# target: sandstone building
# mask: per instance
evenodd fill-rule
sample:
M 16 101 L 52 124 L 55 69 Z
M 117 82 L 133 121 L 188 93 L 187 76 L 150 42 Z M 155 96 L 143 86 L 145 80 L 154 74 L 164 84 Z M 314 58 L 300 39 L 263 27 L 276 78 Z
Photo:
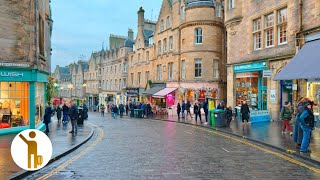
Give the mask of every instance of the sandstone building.
M 0 27 L 0 85 L 1 93 L 0 100 L 1 122 L 6 124 L 9 127 L 5 129 L 0 129 L 0 134 L 11 133 L 16 133 L 28 128 L 42 128 L 41 118 L 43 117 L 43 112 L 46 100 L 45 89 L 50 70 L 51 58 L 51 36 L 53 24 L 49 0 L 31 0 L 19 1 L 3 0 L 0 4 Z

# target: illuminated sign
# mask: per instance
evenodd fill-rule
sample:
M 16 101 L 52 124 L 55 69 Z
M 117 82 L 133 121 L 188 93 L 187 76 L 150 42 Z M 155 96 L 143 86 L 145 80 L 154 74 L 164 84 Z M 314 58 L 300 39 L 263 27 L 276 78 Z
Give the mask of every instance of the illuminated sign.
M 23 73 L 13 72 L 0 72 L 0 76 L 3 77 L 23 77 L 24 74 Z

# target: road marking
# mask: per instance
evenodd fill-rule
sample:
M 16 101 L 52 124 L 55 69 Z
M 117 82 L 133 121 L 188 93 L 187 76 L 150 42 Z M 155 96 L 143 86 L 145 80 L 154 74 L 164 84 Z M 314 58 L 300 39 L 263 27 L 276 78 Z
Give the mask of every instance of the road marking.
M 91 150 L 101 141 L 104 136 L 104 132 L 103 129 L 89 122 L 86 123 L 90 125 L 91 126 L 96 127 L 99 131 L 99 135 L 95 142 L 88 147 L 83 151 L 77 155 L 73 157 L 69 160 L 63 163 L 51 171 L 47 174 L 44 175 L 39 178 L 35 178 L 38 180 L 43 180 L 47 179 L 52 176 L 56 174 L 75 161 Z
M 186 131 L 185 130 L 186 133 L 191 134 L 193 133 Z
M 222 148 L 224 151 L 229 152 L 231 151 L 229 151 L 224 148 Z
M 233 137 L 229 135 L 223 134 L 219 132 L 214 131 L 195 126 L 191 126 L 191 127 L 203 130 L 213 134 L 221 136 L 226 138 L 229 139 L 242 143 L 260 150 L 276 156 L 285 160 L 286 160 L 290 162 L 306 168 L 315 172 L 319 174 L 320 174 L 320 169 L 310 166 L 297 160 L 291 158 L 287 156 L 277 152 L 264 148 L 249 142 L 245 140 L 239 139 L 235 137 Z M 184 125 L 187 126 L 189 125 Z

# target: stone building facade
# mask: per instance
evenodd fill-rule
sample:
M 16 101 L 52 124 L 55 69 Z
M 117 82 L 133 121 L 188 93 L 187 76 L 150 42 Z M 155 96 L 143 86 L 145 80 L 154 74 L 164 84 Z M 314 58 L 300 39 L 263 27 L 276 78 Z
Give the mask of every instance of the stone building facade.
M 0 129 L 0 134 L 15 133 L 30 128 L 36 128 L 40 129 L 44 126 L 41 121 L 45 104 L 47 102 L 45 90 L 50 70 L 51 58 L 51 36 L 53 23 L 49 0 L 36 0 L 14 1 L 5 0 L 0 3 L 0 55 L 0 83 L 1 95 L 0 99 L 1 109 L 1 114 L 9 114 L 10 118 L 4 119 L 2 115 L 0 121 L 7 124 L 10 128 Z
M 71 89 L 71 99 L 73 100 L 79 105 L 86 101 L 85 96 L 86 92 L 86 88 L 87 84 L 85 82 L 84 78 L 85 72 L 87 72 L 89 68 L 89 66 L 88 62 L 81 60 L 77 61 L 79 62 L 73 64 L 72 66 L 71 77 L 71 87 L 67 87 Z
M 273 81 L 274 76 L 290 61 L 302 44 L 301 43 L 301 34 L 312 32 L 319 27 L 320 2 L 316 0 L 305 1 L 291 0 L 285 0 L 273 1 L 265 0 L 259 1 L 225 0 L 225 24 L 227 32 L 227 79 L 228 83 L 227 94 L 227 100 L 228 104 L 234 107 L 238 105 L 245 99 L 251 107 L 258 113 L 252 113 L 253 116 L 259 114 L 265 117 L 255 119 L 258 121 L 270 118 L 274 120 L 279 119 L 279 115 L 280 109 L 286 100 L 293 102 L 297 100 L 298 96 L 305 94 L 303 88 L 298 89 L 292 88 L 298 83 L 300 87 L 304 85 L 297 81 Z
M 70 68 L 69 66 L 61 67 L 58 65 L 57 64 L 53 74 L 55 80 L 56 80 L 58 91 L 58 97 L 64 98 L 68 98 L 71 97 L 71 92 L 69 88 L 68 87 L 71 83 L 71 73 Z
M 198 1 L 192 0 L 188 1 L 172 0 L 164 0 L 160 12 L 157 23 L 148 23 L 144 18 L 144 11 L 141 7 L 138 12 L 138 29 L 137 36 L 135 40 L 135 49 L 129 56 L 128 88 L 139 88 L 142 96 L 141 101 L 153 101 L 152 95 L 142 91 L 148 89 L 149 84 L 160 83 L 164 83 L 167 88 L 175 89 L 171 95 L 169 102 L 166 106 L 172 106 L 183 100 L 187 100 L 192 102 L 199 101 L 203 101 L 207 98 L 212 98 L 225 99 L 226 77 L 225 67 L 226 63 L 225 50 L 225 36 L 223 13 L 222 9 L 223 1 Z

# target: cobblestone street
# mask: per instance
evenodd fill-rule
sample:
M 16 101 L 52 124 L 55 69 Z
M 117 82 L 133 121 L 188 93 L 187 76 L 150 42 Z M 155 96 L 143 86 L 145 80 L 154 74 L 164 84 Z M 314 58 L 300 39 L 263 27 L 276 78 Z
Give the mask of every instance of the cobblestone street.
M 102 128 L 105 134 L 102 140 L 95 147 L 91 144 L 98 138 L 99 132 L 95 129 L 95 134 L 92 140 L 71 154 L 52 164 L 28 178 L 31 179 L 44 177 L 50 179 L 164 179 L 272 179 L 320 179 L 319 169 L 312 170 L 293 163 L 275 155 L 232 139 L 227 138 L 203 128 L 170 122 L 166 122 L 154 120 L 130 119 L 111 119 L 108 115 L 103 118 L 96 113 L 90 113 L 88 121 Z M 81 156 L 78 155 L 82 153 L 87 149 L 91 147 L 91 150 Z M 64 167 L 56 173 L 55 172 L 60 166 Z M 65 165 L 65 161 L 75 160 Z

